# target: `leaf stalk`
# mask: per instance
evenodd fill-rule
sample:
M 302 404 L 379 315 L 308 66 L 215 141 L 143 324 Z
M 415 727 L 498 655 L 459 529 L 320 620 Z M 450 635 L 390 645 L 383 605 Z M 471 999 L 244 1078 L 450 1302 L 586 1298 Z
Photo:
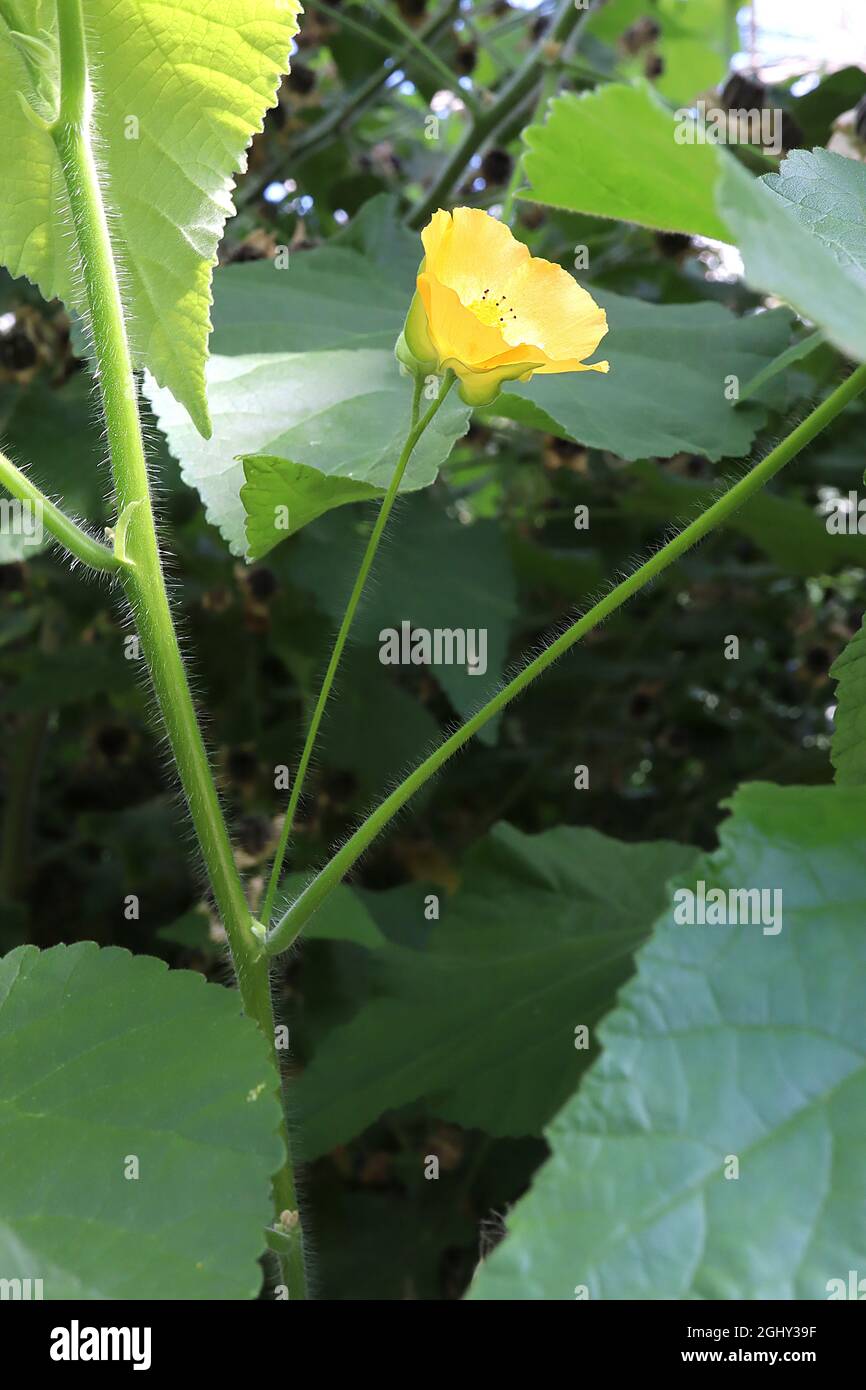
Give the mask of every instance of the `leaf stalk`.
M 866 364 L 859 366 L 765 458 L 672 539 L 563 632 L 430 755 L 369 815 L 301 894 L 269 934 L 266 950 L 275 955 L 298 937 L 308 920 L 400 810 L 466 743 L 576 643 L 592 631 L 699 542 L 727 520 L 820 433 L 854 398 L 866 390 Z

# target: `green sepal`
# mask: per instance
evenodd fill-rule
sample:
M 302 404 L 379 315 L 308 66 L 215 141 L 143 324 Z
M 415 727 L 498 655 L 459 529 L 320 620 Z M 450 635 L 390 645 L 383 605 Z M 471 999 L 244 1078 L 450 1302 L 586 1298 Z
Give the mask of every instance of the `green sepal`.
M 472 407 L 480 407 L 490 405 L 499 393 L 504 382 L 516 380 L 528 381 L 539 364 L 534 362 L 513 363 L 483 371 L 475 371 L 450 358 L 443 366 L 453 369 L 459 380 L 458 393 L 463 402 Z
M 413 297 L 403 330 L 398 339 L 395 350 L 396 359 L 414 376 L 427 378 L 431 374 L 438 375 L 442 370 L 437 353 L 429 334 L 426 310 L 417 290 Z

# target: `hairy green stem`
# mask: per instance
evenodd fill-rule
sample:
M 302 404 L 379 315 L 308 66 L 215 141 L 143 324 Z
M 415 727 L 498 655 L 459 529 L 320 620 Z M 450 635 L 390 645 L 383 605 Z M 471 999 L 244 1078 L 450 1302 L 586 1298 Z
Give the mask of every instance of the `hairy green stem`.
M 590 632 L 747 502 L 866 388 L 866 365 L 862 365 L 803 421 L 774 450 L 691 523 L 569 627 L 413 771 L 365 820 L 300 896 L 269 935 L 265 948 L 274 955 L 290 945 L 322 902 L 351 869 L 369 845 L 430 778 L 483 727 L 583 636 Z
M 41 492 L 39 488 L 0 451 L 0 483 L 19 501 L 33 509 L 33 515 L 71 555 L 95 571 L 113 573 L 123 567 L 123 561 L 110 549 L 88 533 Z
M 61 58 L 61 103 L 53 134 L 63 169 L 81 265 L 113 471 L 119 521 L 129 565 L 122 572 L 123 587 L 131 607 L 142 648 L 234 962 L 243 1008 L 258 1024 L 267 1039 L 278 1076 L 269 970 L 241 883 L 197 719 L 167 597 L 156 534 L 139 413 L 137 388 L 108 222 L 90 136 L 88 67 L 81 0 L 60 0 L 57 7 Z M 285 1163 L 273 1180 L 276 1212 L 297 1207 L 289 1147 Z M 303 1254 L 299 1239 L 287 1272 L 290 1298 L 305 1297 Z
M 283 863 L 310 760 L 312 756 L 320 725 L 350 629 L 383 533 L 407 466 L 415 446 L 444 401 L 456 378 L 450 370 L 445 376 L 438 394 L 425 414 L 418 420 L 420 399 L 423 383 L 421 378 L 416 378 L 409 432 L 368 541 L 354 585 L 340 626 L 307 733 L 289 801 L 261 915 L 264 925 L 270 926 Z

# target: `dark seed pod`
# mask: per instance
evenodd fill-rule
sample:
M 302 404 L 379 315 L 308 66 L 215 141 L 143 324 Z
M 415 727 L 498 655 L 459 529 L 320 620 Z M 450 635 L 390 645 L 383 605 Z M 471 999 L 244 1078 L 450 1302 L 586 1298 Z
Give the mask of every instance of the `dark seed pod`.
M 639 53 L 644 48 L 655 41 L 661 36 L 661 28 L 657 21 L 647 16 L 638 19 L 621 34 L 618 42 L 621 49 L 626 53 L 632 55 Z
M 268 258 L 268 252 L 266 248 L 252 240 L 245 240 L 229 251 L 225 261 L 229 263 L 241 263 L 261 260 Z
M 781 141 L 783 149 L 787 151 L 802 147 L 805 143 L 805 136 L 795 119 L 788 112 L 783 112 L 781 122 Z
M 541 226 L 546 220 L 546 214 L 543 206 L 527 203 L 519 205 L 518 216 L 519 224 L 529 230 L 534 230 Z
M 0 565 L 0 591 L 11 593 L 19 592 L 26 587 L 26 572 L 23 564 L 17 562 L 8 564 Z
M 804 658 L 804 664 L 810 672 L 816 675 L 823 675 L 828 672 L 833 660 L 832 654 L 826 647 L 818 645 L 810 648 L 806 652 Z
M 257 857 L 262 855 L 268 847 L 271 837 L 271 823 L 266 816 L 251 814 L 241 818 L 237 826 L 237 838 L 239 846 L 246 854 Z
M 290 90 L 300 96 L 306 96 L 310 94 L 316 85 L 317 77 L 312 68 L 302 63 L 293 63 L 286 80 Z
M 272 570 L 262 567 L 251 571 L 247 577 L 247 584 L 252 597 L 258 601 L 267 601 L 276 591 L 278 585 Z
M 656 244 L 663 255 L 672 259 L 677 259 L 691 247 L 692 243 L 691 239 L 688 235 L 674 232 L 659 232 L 654 235 Z
M 493 148 L 486 153 L 480 167 L 480 174 L 488 184 L 498 185 L 505 184 L 511 176 L 513 161 L 507 151 L 497 148 Z
M 16 327 L 11 332 L 0 335 L 0 368 L 13 372 L 25 371 L 36 365 L 38 358 L 37 348 L 26 332 Z
M 474 43 L 462 44 L 456 49 L 454 57 L 454 66 L 459 75 L 471 75 L 477 63 L 477 47 Z
M 644 66 L 644 71 L 645 75 L 649 80 L 653 80 L 663 75 L 665 67 L 663 58 L 659 54 L 653 53 L 647 56 Z
M 328 773 L 326 780 L 327 795 L 329 800 L 338 804 L 344 804 L 350 800 L 358 794 L 359 786 L 356 776 L 349 770 L 338 770 Z
M 722 109 L 727 110 L 764 108 L 767 98 L 767 90 L 764 84 L 757 79 L 744 74 L 734 73 L 729 76 L 720 94 L 719 104 Z

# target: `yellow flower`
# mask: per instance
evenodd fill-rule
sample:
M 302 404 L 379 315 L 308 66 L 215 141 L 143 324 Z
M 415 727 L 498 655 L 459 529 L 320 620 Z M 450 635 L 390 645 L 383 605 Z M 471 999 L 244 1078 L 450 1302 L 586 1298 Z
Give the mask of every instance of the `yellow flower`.
M 605 313 L 562 267 L 531 255 L 527 247 L 514 238 L 507 226 L 480 209 L 458 208 L 451 213 L 438 210 L 422 233 L 425 255 L 418 272 L 417 288 L 397 350 L 397 356 L 413 373 L 440 373 L 451 368 L 460 380 L 460 395 L 469 405 L 489 405 L 506 380 L 527 380 L 535 373 L 558 373 L 591 370 L 608 372 L 608 362 L 585 363 L 608 330 Z

